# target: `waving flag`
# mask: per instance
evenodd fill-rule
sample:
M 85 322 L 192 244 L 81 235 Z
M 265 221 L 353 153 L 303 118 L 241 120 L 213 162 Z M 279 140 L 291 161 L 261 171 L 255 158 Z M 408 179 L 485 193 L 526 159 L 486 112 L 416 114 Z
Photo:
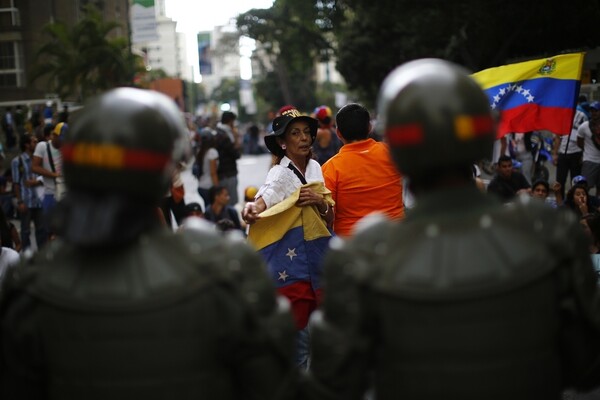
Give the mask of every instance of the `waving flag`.
M 487 69 L 471 75 L 482 87 L 489 97 L 491 108 L 500 112 L 500 121 L 498 132 L 499 137 L 511 132 L 527 132 L 537 130 L 548 130 L 557 134 L 570 134 L 579 87 L 584 53 L 572 53 L 548 58 L 518 63 Z
M 331 234 L 318 212 L 314 206 L 299 207 L 295 206 L 299 196 L 300 188 L 293 195 L 261 213 L 261 218 L 250 227 L 248 239 L 264 258 L 268 266 L 268 272 L 276 286 L 278 292 L 290 299 L 297 327 L 302 328 L 306 325 L 309 315 L 320 296 L 320 280 L 322 273 L 322 259 L 327 249 Z M 311 187 L 314 191 L 323 195 L 330 205 L 334 205 L 330 193 L 321 182 L 314 182 L 304 186 Z

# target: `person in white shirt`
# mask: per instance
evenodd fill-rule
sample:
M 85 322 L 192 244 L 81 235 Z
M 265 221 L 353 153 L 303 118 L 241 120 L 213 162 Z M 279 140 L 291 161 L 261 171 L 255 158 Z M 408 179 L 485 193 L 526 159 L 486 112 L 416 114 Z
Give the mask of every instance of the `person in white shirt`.
M 587 180 L 590 189 L 595 188 L 595 195 L 600 194 L 599 187 L 600 189 L 600 102 L 596 101 L 590 104 L 590 120 L 583 123 L 579 126 L 577 133 L 577 143 L 579 147 L 583 149 L 583 161 L 581 173 Z
M 569 135 L 555 136 L 552 157 L 554 165 L 556 165 L 556 180 L 561 186 L 561 196 L 564 197 L 564 190 L 567 180 L 567 176 L 570 174 L 571 179 L 581 174 L 582 150 L 577 143 L 578 136 L 577 135 L 578 129 L 584 122 L 588 121 L 588 117 L 582 109 L 578 106 L 575 112 L 571 131 Z

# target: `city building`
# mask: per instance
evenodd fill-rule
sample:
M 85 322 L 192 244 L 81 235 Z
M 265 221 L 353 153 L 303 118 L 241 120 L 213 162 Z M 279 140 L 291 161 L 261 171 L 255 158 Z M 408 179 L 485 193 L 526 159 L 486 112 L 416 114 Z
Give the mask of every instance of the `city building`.
M 129 0 L 0 0 L 0 104 L 26 102 L 32 99 L 40 99 L 51 98 L 55 95 L 47 90 L 47 80 L 41 78 L 33 83 L 29 82 L 28 70 L 34 62 L 37 50 L 46 40 L 42 28 L 49 23 L 60 21 L 64 22 L 68 25 L 73 25 L 82 17 L 83 7 L 89 3 L 95 4 L 102 13 L 104 20 L 113 20 L 119 22 L 121 26 L 111 32 L 111 36 L 120 36 L 129 37 Z
M 198 35 L 200 71 L 202 78 L 202 84 L 205 86 L 207 93 L 211 93 L 216 87 L 218 87 L 223 79 L 240 79 L 240 52 L 238 36 L 235 26 L 229 25 L 224 26 L 217 26 L 211 31 L 199 32 Z
M 145 42 L 135 43 L 132 45 L 132 49 L 135 53 L 143 56 L 148 70 L 156 70 L 161 69 L 171 78 L 177 78 L 189 81 L 193 81 L 193 69 L 189 63 L 186 50 L 186 44 L 185 35 L 176 31 L 177 23 L 170 18 L 166 17 L 164 0 L 155 0 L 156 22 L 156 26 L 158 35 L 157 39 Z

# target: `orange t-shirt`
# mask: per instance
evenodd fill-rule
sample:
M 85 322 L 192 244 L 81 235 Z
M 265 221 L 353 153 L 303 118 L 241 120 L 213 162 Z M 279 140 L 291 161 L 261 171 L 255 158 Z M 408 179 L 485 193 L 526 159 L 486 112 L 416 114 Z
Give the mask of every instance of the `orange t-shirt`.
M 345 144 L 336 155 L 322 165 L 325 186 L 331 191 L 335 206 L 334 232 L 341 236 L 349 236 L 355 224 L 363 217 L 373 212 L 383 212 L 391 219 L 398 219 L 404 217 L 404 209 L 402 199 L 402 179 L 393 162 L 387 145 L 371 139 Z

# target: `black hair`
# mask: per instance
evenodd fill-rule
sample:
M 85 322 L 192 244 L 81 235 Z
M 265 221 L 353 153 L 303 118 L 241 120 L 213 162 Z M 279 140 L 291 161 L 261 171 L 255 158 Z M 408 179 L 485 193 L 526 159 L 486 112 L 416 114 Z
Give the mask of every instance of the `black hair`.
M 43 131 L 44 139 L 45 140 L 50 137 L 51 134 L 55 127 L 56 126 L 52 124 L 48 124 L 47 126 L 46 124 Z
M 370 116 L 368 110 L 361 105 L 356 103 L 350 103 L 341 108 L 336 115 L 336 125 L 342 137 L 346 140 L 350 142 L 358 140 L 363 140 L 368 137 L 370 130 Z
M 232 220 L 224 218 L 216 222 L 216 226 L 217 230 L 221 232 L 225 232 L 230 231 L 236 229 L 235 223 Z
M 537 179 L 539 180 L 534 181 L 531 187 L 533 191 L 534 188 L 539 185 L 543 185 L 548 192 L 550 191 L 550 187 L 548 182 L 547 181 L 542 179 Z
M 31 134 L 27 133 L 24 133 L 20 135 L 19 140 L 19 147 L 22 153 L 23 151 L 24 153 L 26 145 L 30 143 L 32 139 L 33 136 Z
M 248 128 L 248 132 L 252 135 L 257 136 L 259 134 L 259 130 L 258 126 L 253 124 Z
M 329 116 L 323 117 L 325 118 L 319 119 L 317 118 L 320 123 L 326 126 L 330 125 L 331 121 L 331 117 Z
M 565 199 L 564 204 L 569 208 L 574 211 L 579 215 L 581 214 L 579 207 L 575 206 L 574 196 L 576 189 L 583 189 L 586 195 L 586 200 L 588 208 L 593 213 L 593 208 L 590 202 L 591 200 L 589 194 L 587 185 L 582 183 L 577 183 L 570 188 L 567 193 Z
M 217 195 L 221 193 L 222 191 L 226 189 L 224 186 L 216 185 L 210 188 L 208 192 L 208 196 L 210 204 L 214 204 L 215 199 Z
M 500 164 L 502 162 L 510 161 L 512 164 L 512 158 L 510 156 L 506 155 L 503 155 L 499 157 L 497 165 L 498 164 Z
M 187 217 L 188 216 L 190 216 L 192 212 L 194 212 L 198 210 L 201 212 L 202 212 L 202 208 L 199 203 L 195 202 L 190 203 L 186 204 L 185 209 Z
M 224 111 L 222 114 L 221 118 L 221 122 L 222 124 L 226 124 L 233 121 L 237 118 L 236 114 L 230 111 Z

